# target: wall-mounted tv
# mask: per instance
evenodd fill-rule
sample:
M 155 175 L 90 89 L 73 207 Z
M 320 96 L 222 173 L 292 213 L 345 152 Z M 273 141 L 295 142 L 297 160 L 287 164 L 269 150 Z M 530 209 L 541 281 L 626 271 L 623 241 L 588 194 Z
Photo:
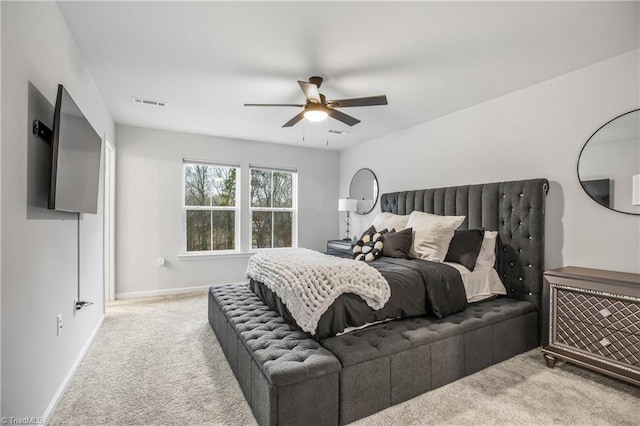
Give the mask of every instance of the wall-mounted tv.
M 63 211 L 97 214 L 101 157 L 102 139 L 94 129 L 63 86 L 59 84 L 55 108 L 52 135 L 52 173 L 48 204 L 48 208 Z

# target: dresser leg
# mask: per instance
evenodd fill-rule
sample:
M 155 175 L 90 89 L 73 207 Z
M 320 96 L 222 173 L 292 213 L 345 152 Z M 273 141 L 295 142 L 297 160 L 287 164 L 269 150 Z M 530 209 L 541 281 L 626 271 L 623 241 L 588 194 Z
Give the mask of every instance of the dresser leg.
M 552 356 L 548 354 L 544 354 L 545 361 L 548 368 L 554 368 L 555 364 L 556 364 L 557 358 Z

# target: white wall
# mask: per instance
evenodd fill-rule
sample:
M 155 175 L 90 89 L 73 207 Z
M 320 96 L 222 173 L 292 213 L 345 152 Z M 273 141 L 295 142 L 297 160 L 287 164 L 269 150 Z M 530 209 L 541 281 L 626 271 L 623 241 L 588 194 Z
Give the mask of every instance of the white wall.
M 176 259 L 182 249 L 182 158 L 241 163 L 242 250 L 249 251 L 248 234 L 250 229 L 249 204 L 249 164 L 294 168 L 298 169 L 298 246 L 320 250 L 326 250 L 326 241 L 340 236 L 336 230 L 339 176 L 339 156 L 338 152 L 206 136 L 124 126 L 117 126 L 117 161 L 116 266 L 117 272 L 116 297 L 138 296 L 142 292 L 165 292 L 171 289 L 181 289 L 244 280 L 248 254 L 192 260 Z M 167 264 L 160 268 L 156 262 L 159 257 L 167 258 Z
M 382 193 L 402 190 L 545 177 L 551 182 L 546 211 L 546 265 L 548 269 L 568 265 L 582 266 L 640 273 L 640 216 L 625 215 L 606 209 L 593 201 L 583 192 L 577 179 L 576 166 L 580 150 L 590 135 L 604 123 L 624 112 L 637 108 L 640 103 L 640 51 L 634 51 L 530 87 L 342 152 L 340 158 L 340 194 L 346 194 L 351 177 L 361 167 L 370 167 L 378 177 Z M 365 229 L 379 210 L 377 206 L 369 216 L 355 216 L 354 225 L 356 232 Z
M 1 179 L 2 287 L 1 291 L 2 381 L 2 415 L 8 417 L 42 416 L 49 414 L 103 316 L 102 249 L 102 201 L 97 215 L 83 215 L 81 222 L 81 297 L 96 304 L 73 315 L 73 303 L 77 289 L 77 220 L 75 215 L 50 211 L 44 208 L 47 190 L 46 173 L 39 166 L 46 163 L 49 146 L 30 135 L 30 119 L 35 115 L 50 125 L 58 84 L 63 83 L 100 135 L 106 133 L 114 140 L 114 124 L 55 2 L 2 2 L 2 47 L 2 80 Z M 56 316 L 62 312 L 64 324 L 61 336 L 56 336 Z

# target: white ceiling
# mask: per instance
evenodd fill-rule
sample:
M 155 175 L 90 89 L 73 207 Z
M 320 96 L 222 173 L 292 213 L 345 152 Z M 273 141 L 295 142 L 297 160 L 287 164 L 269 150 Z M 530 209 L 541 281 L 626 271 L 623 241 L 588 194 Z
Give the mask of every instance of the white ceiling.
M 312 125 L 304 120 L 291 129 L 280 127 L 300 110 L 293 108 L 246 108 L 242 103 L 304 103 L 304 97 L 296 82 L 318 74 L 326 79 L 320 91 L 330 99 L 386 94 L 390 105 L 342 109 L 363 122 L 351 128 L 330 118 L 328 129 L 351 131 L 348 135 L 329 134 L 329 149 L 341 149 L 384 136 L 640 47 L 640 2 L 402 2 L 187 2 L 58 2 L 60 8 L 117 123 L 131 125 L 245 139 L 326 148 L 327 123 Z M 168 101 L 164 109 L 132 103 L 132 96 Z

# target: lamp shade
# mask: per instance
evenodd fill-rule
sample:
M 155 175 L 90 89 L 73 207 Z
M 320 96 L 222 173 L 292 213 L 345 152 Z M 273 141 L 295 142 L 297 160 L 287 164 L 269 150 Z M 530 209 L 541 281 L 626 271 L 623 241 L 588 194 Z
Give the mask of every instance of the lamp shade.
M 635 205 L 640 205 L 640 174 L 638 174 L 633 176 L 632 187 L 632 204 Z
M 357 200 L 353 199 L 339 199 L 338 209 L 339 211 L 350 212 L 355 212 L 357 209 Z

